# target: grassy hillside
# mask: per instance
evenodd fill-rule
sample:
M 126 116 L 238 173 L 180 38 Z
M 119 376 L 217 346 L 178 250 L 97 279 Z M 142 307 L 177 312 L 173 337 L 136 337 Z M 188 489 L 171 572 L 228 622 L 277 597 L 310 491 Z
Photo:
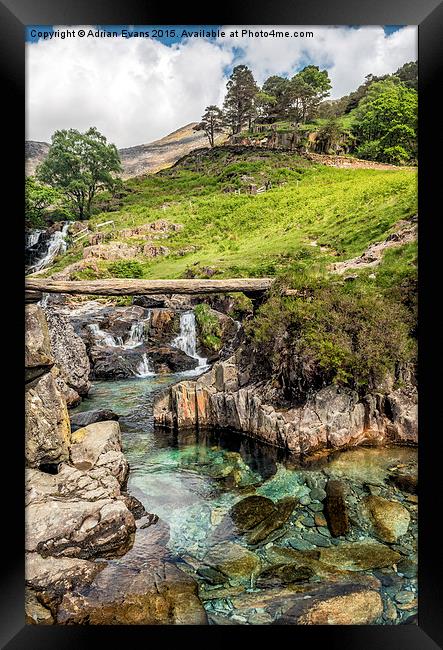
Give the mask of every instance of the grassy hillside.
M 128 275 L 135 269 L 138 278 L 174 278 L 192 274 L 205 276 L 205 266 L 215 270 L 215 277 L 273 275 L 301 266 L 324 268 L 329 263 L 358 255 L 371 243 L 384 238 L 397 221 L 416 213 L 416 175 L 413 169 L 384 170 L 356 169 L 338 169 L 314 164 L 291 153 L 260 150 L 237 153 L 224 147 L 203 153 L 193 153 L 172 168 L 142 179 L 133 179 L 125 182 L 125 193 L 118 212 L 96 214 L 88 223 L 93 231 L 100 222 L 113 219 L 115 225 L 107 227 L 110 242 L 122 241 L 126 244 L 144 244 L 144 237 L 121 238 L 118 231 L 162 219 L 183 225 L 183 229 L 157 242 L 171 250 L 166 257 L 148 258 L 138 254 L 135 265 L 126 265 Z M 75 272 L 74 278 L 110 277 L 125 274 L 125 264 L 99 260 L 94 269 L 86 268 Z M 83 249 L 89 242 L 83 240 L 70 248 L 47 274 L 60 270 L 83 257 Z M 262 185 L 270 180 L 273 188 L 259 195 L 246 194 L 248 184 Z

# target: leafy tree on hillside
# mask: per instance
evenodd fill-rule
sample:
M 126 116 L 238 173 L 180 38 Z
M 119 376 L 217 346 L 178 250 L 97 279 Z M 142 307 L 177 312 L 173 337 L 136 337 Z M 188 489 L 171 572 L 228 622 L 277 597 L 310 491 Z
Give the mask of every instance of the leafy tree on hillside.
M 31 227 L 37 228 L 45 225 L 45 214 L 49 208 L 59 202 L 60 198 L 60 192 L 54 188 L 41 184 L 33 176 L 28 176 L 25 182 L 25 219 L 27 224 Z
M 196 130 L 204 130 L 208 138 L 211 147 L 214 147 L 214 141 L 216 133 L 223 131 L 223 113 L 216 105 L 211 105 L 206 108 L 199 124 L 197 125 Z
M 273 75 L 266 80 L 263 85 L 262 90 L 269 97 L 273 97 L 273 103 L 269 102 L 269 108 L 267 116 L 271 121 L 283 120 L 287 117 L 289 105 L 291 100 L 290 95 L 290 88 L 291 88 L 289 79 L 275 75 Z
M 227 93 L 223 105 L 225 122 L 231 129 L 233 134 L 240 133 L 245 123 L 250 129 L 256 111 L 254 103 L 254 99 L 259 90 L 250 69 L 244 65 L 239 65 L 234 68 L 227 85 Z
M 418 66 L 417 61 L 406 63 L 393 74 L 401 80 L 408 88 L 418 89 Z
M 107 143 L 106 138 L 93 126 L 87 131 L 83 134 L 74 129 L 56 131 L 52 136 L 51 145 L 46 159 L 38 166 L 36 175 L 38 180 L 62 191 L 73 203 L 80 220 L 89 218 L 93 200 L 97 193 L 105 189 L 113 190 L 119 181 L 112 175 L 122 170 L 119 155 L 115 145 Z
M 382 81 L 373 83 L 364 98 L 360 101 L 355 113 L 355 119 L 353 130 L 358 142 L 357 155 L 361 157 L 397 164 L 413 161 L 416 157 L 417 151 L 417 93 L 413 88 L 408 88 L 395 77 L 391 77 Z
M 298 122 L 305 122 L 312 117 L 322 99 L 328 96 L 331 88 L 331 84 L 327 70 L 320 71 L 319 66 L 308 65 L 291 79 L 290 100 L 290 112 L 294 120 Z

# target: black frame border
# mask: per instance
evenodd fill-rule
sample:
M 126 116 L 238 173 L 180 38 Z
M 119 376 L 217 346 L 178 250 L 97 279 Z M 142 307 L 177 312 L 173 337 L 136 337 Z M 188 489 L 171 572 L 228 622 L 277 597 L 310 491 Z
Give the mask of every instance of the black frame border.
M 419 47 L 419 319 L 420 326 L 419 367 L 420 380 L 419 397 L 421 438 L 419 446 L 420 502 L 419 533 L 419 625 L 377 626 L 258 626 L 254 628 L 239 626 L 180 626 L 117 626 L 113 627 L 77 626 L 69 627 L 24 625 L 24 530 L 23 501 L 24 473 L 16 470 L 23 467 L 23 429 L 18 425 L 20 412 L 24 423 L 21 392 L 16 389 L 24 382 L 20 368 L 12 381 L 13 390 L 8 391 L 8 414 L 12 414 L 11 427 L 3 427 L 10 445 L 11 461 L 3 464 L 2 474 L 10 470 L 6 498 L 2 499 L 4 524 L 7 531 L 7 544 L 1 571 L 0 645 L 8 650 L 91 647 L 108 639 L 115 644 L 159 639 L 163 643 L 186 641 L 198 643 L 198 638 L 227 642 L 234 638 L 247 641 L 258 632 L 259 638 L 276 640 L 283 634 L 298 643 L 327 643 L 330 648 L 345 650 L 387 647 L 391 650 L 431 650 L 443 646 L 442 603 L 438 571 L 441 567 L 441 540 L 433 529 L 439 519 L 437 495 L 441 493 L 435 445 L 436 428 L 431 415 L 438 401 L 437 391 L 438 379 L 431 375 L 439 331 L 430 311 L 434 308 L 437 264 L 432 264 L 442 256 L 433 229 L 432 216 L 438 210 L 437 193 L 441 172 L 436 147 L 441 111 L 433 89 L 441 88 L 443 52 L 443 4 L 437 0 L 374 0 L 370 3 L 353 0 L 296 0 L 290 5 L 284 0 L 275 0 L 267 6 L 248 0 L 242 4 L 226 1 L 221 6 L 211 5 L 198 12 L 195 6 L 180 6 L 171 11 L 167 6 L 145 0 L 79 0 L 74 4 L 67 0 L 0 0 L 0 64 L 5 116 L 3 136 L 7 139 L 8 184 L 3 188 L 12 197 L 15 208 L 7 222 L 7 249 L 13 252 L 13 263 L 17 263 L 17 271 L 4 270 L 9 285 L 4 290 L 6 303 L 19 299 L 13 320 L 8 317 L 3 338 L 14 351 L 23 350 L 23 221 L 17 217 L 17 205 L 23 206 L 23 149 L 18 133 L 25 130 L 25 82 L 24 29 L 26 25 L 152 24 L 299 25 L 418 25 Z M 9 398 L 15 393 L 18 400 L 17 410 L 9 406 Z M 9 375 L 12 368 L 3 363 Z

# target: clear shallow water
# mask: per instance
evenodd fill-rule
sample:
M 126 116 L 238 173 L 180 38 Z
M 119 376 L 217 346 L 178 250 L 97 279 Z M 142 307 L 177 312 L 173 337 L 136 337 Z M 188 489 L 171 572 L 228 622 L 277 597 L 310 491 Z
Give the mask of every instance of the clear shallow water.
M 239 611 L 223 598 L 208 597 L 208 585 L 196 572 L 206 563 L 202 560 L 215 544 L 214 534 L 233 504 L 249 495 L 261 495 L 276 501 L 289 496 L 298 498 L 303 505 L 283 528 L 285 532 L 273 542 L 251 549 L 266 566 L 269 562 L 269 546 L 291 549 L 291 536 L 317 531 L 300 525 L 300 519 L 313 516 L 310 506 L 322 508 L 320 501 L 309 500 L 312 487 L 324 486 L 328 477 L 348 481 L 353 491 L 351 499 L 356 503 L 371 489 L 382 489 L 382 495 L 394 498 L 384 490 L 392 490 L 387 481 L 389 469 L 395 466 L 415 466 L 417 454 L 414 448 L 399 447 L 375 449 L 361 448 L 336 453 L 313 460 L 300 461 L 281 450 L 258 443 L 250 438 L 227 432 L 201 432 L 189 431 L 178 434 L 163 430 L 153 430 L 152 403 L 155 394 L 190 374 L 181 374 L 94 383 L 90 395 L 75 411 L 81 411 L 99 408 L 110 408 L 119 414 L 124 451 L 131 468 L 127 489 L 142 502 L 148 512 L 156 514 L 170 526 L 169 550 L 183 569 L 195 576 L 200 584 L 200 593 L 208 613 L 230 617 Z M 416 558 L 416 527 L 405 542 L 404 557 Z M 342 542 L 365 539 L 366 532 L 357 529 Z M 245 595 L 251 585 L 234 576 L 227 586 L 241 584 Z M 405 582 L 400 580 L 396 590 L 415 590 L 414 581 Z M 395 598 L 394 587 L 383 588 L 384 598 Z M 243 537 L 234 536 L 231 540 L 250 551 Z M 248 609 L 244 623 L 253 621 L 258 611 Z M 410 610 L 397 612 L 397 623 L 409 615 Z M 328 537 L 328 545 L 341 543 Z

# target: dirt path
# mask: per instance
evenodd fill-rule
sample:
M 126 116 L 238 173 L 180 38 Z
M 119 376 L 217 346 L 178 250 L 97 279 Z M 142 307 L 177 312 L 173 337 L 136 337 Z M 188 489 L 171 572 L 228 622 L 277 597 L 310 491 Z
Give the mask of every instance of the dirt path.
M 334 273 L 341 274 L 350 271 L 374 267 L 380 263 L 383 254 L 386 249 L 399 246 L 414 241 L 417 237 L 417 226 L 418 216 L 416 215 L 409 219 L 401 221 L 396 224 L 397 230 L 388 236 L 384 241 L 375 243 L 369 246 L 365 252 L 358 257 L 335 263 L 330 266 L 330 270 Z
M 345 156 L 333 155 L 324 155 L 313 153 L 308 153 L 307 156 L 311 161 L 329 166 L 344 168 L 363 168 L 381 170 L 397 170 L 401 169 L 416 170 L 416 167 L 408 166 L 399 166 L 354 158 Z

